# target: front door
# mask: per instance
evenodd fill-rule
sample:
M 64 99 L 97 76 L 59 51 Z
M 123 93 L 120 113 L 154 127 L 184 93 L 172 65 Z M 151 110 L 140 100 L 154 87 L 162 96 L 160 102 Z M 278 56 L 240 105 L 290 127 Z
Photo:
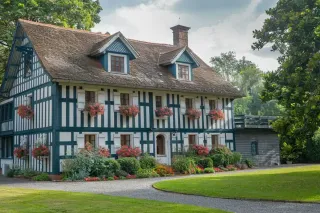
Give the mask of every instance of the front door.
M 156 138 L 156 157 L 158 162 L 162 164 L 166 164 L 169 165 L 170 163 L 170 152 L 169 148 L 168 141 L 165 140 L 165 136 L 161 134 L 158 134 Z

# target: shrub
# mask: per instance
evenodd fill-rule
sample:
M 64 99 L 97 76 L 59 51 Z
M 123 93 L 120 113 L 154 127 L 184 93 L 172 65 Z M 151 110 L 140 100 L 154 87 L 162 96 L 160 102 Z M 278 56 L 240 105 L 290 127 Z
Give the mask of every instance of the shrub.
M 206 146 L 202 145 L 193 145 L 192 149 L 194 150 L 197 155 L 202 156 L 207 156 L 209 154 L 209 150 Z
M 212 168 L 205 168 L 204 171 L 204 173 L 215 173 L 215 170 Z
M 148 178 L 155 177 L 159 177 L 159 174 L 152 169 L 140 169 L 137 173 L 136 177 L 139 178 Z
M 172 167 L 164 165 L 158 164 L 160 165 L 157 165 L 155 169 L 156 173 L 160 175 L 162 177 L 175 175 L 174 174 Z
M 140 165 L 142 169 L 154 169 L 156 166 L 156 159 L 152 156 L 148 155 L 150 154 L 145 154 L 144 156 L 140 158 Z
M 181 156 L 177 156 L 173 159 L 173 163 L 172 166 L 175 171 L 180 173 L 183 174 L 190 174 L 195 173 L 195 167 L 196 169 L 195 162 L 192 158 L 188 158 Z
M 123 146 L 115 153 L 119 156 L 122 157 L 136 157 L 140 156 L 141 152 L 140 148 L 136 147 L 137 148 L 132 148 L 127 146 Z
M 51 181 L 51 179 L 47 173 L 42 173 L 38 175 L 33 177 L 32 180 L 37 181 Z
M 208 167 L 212 168 L 213 166 L 213 160 L 211 158 L 207 157 L 205 158 L 200 159 L 197 161 L 197 165 L 198 165 L 203 168 L 207 168 Z
M 195 168 L 196 174 L 203 174 L 204 173 L 204 169 L 201 167 L 198 166 Z
M 125 177 L 129 174 L 125 171 L 123 170 L 119 170 L 115 172 L 115 176 L 120 177 Z
M 115 174 L 116 172 L 120 170 L 120 166 L 119 162 L 113 159 L 106 159 L 104 162 L 105 166 L 105 170 L 106 172 L 110 172 Z
M 232 155 L 230 162 L 230 164 L 236 164 L 241 162 L 242 155 L 238 152 L 233 152 Z
M 248 159 L 245 159 L 244 162 L 249 168 L 253 168 L 254 164 L 252 160 Z
M 320 161 L 320 129 L 318 129 L 315 133 L 312 139 L 306 143 L 306 155 L 308 159 L 309 162 L 319 163 Z
M 131 158 L 133 157 L 129 158 L 122 158 L 118 159 L 118 161 L 120 165 L 121 169 L 132 175 L 136 174 L 139 169 L 140 169 L 140 165 L 139 161 L 135 158 Z
M 116 179 L 113 177 L 108 177 L 107 180 L 112 181 Z
M 7 174 L 7 177 L 12 177 L 20 175 L 24 174 L 23 173 L 21 169 L 17 167 L 14 167 L 10 169 Z
M 215 167 L 223 166 L 225 163 L 226 162 L 225 157 L 223 154 L 214 154 L 212 155 L 211 156 L 212 161 L 213 159 L 213 163 Z
M 23 175 L 24 177 L 29 179 L 33 178 L 33 177 L 38 175 L 40 173 L 31 169 L 26 169 L 24 170 L 23 171 Z
M 225 168 L 229 170 L 227 171 L 236 171 L 238 169 L 236 168 L 232 165 L 229 165 Z

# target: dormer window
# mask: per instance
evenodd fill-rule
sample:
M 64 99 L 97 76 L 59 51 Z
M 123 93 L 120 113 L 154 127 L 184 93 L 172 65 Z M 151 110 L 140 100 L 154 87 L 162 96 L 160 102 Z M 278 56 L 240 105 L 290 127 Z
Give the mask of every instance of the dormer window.
M 178 79 L 183 80 L 190 80 L 190 65 L 181 64 L 177 64 L 178 70 Z
M 111 72 L 123 73 L 127 74 L 128 73 L 127 70 L 128 70 L 127 65 L 127 56 L 125 55 L 109 53 L 108 56 L 108 71 Z

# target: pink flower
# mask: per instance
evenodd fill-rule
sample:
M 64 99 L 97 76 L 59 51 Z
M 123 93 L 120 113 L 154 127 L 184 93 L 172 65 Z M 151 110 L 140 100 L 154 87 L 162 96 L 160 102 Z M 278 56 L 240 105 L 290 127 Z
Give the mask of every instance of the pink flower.
M 141 152 L 140 148 L 136 147 L 137 148 L 132 148 L 127 146 L 123 146 L 115 153 L 119 156 L 122 157 L 136 157 L 140 156 Z
M 120 114 L 124 116 L 130 116 L 134 117 L 139 114 L 140 110 L 139 112 L 139 107 L 135 105 L 131 106 L 120 106 L 119 109 Z
M 186 113 L 186 114 L 189 118 L 193 120 L 198 119 L 201 117 L 201 111 L 196 109 L 188 109 Z
M 84 111 L 88 111 L 91 117 L 94 117 L 98 115 L 103 115 L 104 113 L 104 105 L 99 103 L 93 103 L 95 104 L 90 104 L 85 107 Z
M 218 109 L 214 109 L 210 111 L 208 115 L 213 119 L 216 120 L 224 120 L 225 115 L 224 114 L 222 110 Z
M 18 107 L 18 111 L 17 112 L 20 117 L 23 118 L 31 119 L 34 115 L 34 113 L 31 107 L 32 106 L 21 105 Z
M 155 112 L 156 116 L 159 117 L 169 116 L 173 115 L 173 113 L 171 109 L 167 107 L 161 107 L 163 108 L 156 109 Z

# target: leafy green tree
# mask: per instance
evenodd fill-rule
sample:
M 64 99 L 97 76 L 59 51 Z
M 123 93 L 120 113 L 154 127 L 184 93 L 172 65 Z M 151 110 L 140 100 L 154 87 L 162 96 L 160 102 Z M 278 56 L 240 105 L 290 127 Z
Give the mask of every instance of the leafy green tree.
M 272 45 L 272 51 L 278 51 L 281 55 L 278 59 L 280 66 L 276 72 L 269 73 L 265 78 L 265 88 L 261 95 L 264 101 L 275 99 L 285 108 L 285 116 L 276 123 L 274 128 L 280 133 L 283 140 L 284 141 L 294 146 L 304 147 L 306 143 L 312 143 L 312 137 L 320 125 L 320 50 L 320 0 L 279 0 L 276 6 L 265 12 L 270 16 L 265 21 L 262 29 L 254 31 L 254 37 L 258 40 L 251 46 L 255 49 L 261 49 L 268 45 Z
M 69 27 L 88 30 L 94 26 L 95 24 L 100 22 L 99 13 L 102 9 L 98 0 L 1 0 L 0 7 L 0 80 L 2 80 L 6 62 L 13 39 L 12 35 L 15 29 L 15 26 L 18 19 L 24 19 L 67 27 Z
M 263 104 L 259 96 L 263 88 L 263 72 L 252 62 L 243 57 L 239 60 L 236 59 L 236 53 L 231 51 L 226 53 L 220 53 L 222 55 L 211 58 L 211 62 L 214 70 L 215 70 L 219 73 L 227 80 L 242 91 L 246 96 L 246 97 L 240 99 L 236 99 L 234 103 L 235 113 L 237 115 L 245 114 L 256 115 L 280 115 L 281 111 L 279 106 L 275 100 Z

